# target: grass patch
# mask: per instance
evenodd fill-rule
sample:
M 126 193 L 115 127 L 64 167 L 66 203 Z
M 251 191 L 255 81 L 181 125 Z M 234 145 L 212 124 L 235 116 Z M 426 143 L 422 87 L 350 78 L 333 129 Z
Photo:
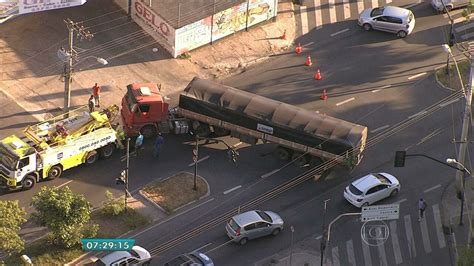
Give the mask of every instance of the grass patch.
M 453 89 L 458 90 L 462 88 L 460 81 L 459 83 L 459 78 L 457 70 L 454 63 L 450 59 L 449 75 L 446 74 L 446 66 L 441 68 L 437 70 L 436 75 L 440 83 L 449 88 Z M 464 59 L 458 61 L 459 70 L 465 87 L 469 85 L 470 65 L 469 61 Z
M 112 238 L 117 237 L 127 232 L 144 226 L 150 223 L 149 219 L 143 216 L 133 209 L 127 208 L 127 212 L 122 212 L 115 216 L 111 215 L 104 214 L 100 212 L 93 212 L 92 217 L 93 222 L 99 224 L 99 230 L 97 236 L 99 238 Z
M 156 203 L 169 213 L 188 203 L 198 199 L 207 193 L 207 185 L 203 178 L 197 176 L 197 190 L 193 190 L 194 182 L 194 175 L 190 173 L 181 172 L 163 181 L 157 181 L 145 187 L 142 191 L 147 197 Z

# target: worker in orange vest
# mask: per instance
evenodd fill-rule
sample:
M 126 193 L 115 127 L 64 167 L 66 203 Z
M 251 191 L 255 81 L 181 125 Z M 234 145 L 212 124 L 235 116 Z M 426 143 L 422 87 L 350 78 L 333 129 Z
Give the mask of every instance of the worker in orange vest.
M 92 95 L 94 96 L 96 107 L 99 107 L 100 109 L 100 85 L 99 87 L 97 83 L 95 83 L 95 84 L 92 88 Z

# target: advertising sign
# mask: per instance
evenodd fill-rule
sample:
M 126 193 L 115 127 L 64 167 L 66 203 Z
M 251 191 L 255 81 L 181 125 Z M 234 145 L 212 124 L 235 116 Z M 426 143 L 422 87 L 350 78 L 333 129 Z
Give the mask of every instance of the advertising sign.
M 399 217 L 399 204 L 392 204 L 390 205 L 385 205 L 367 206 L 362 208 L 361 220 L 362 222 L 378 220 L 389 220 L 398 219 Z
M 146 30 L 150 29 L 154 32 L 149 32 L 152 36 L 164 38 L 166 40 L 166 44 L 160 43 L 169 47 L 174 47 L 174 37 L 175 31 L 173 27 L 169 25 L 169 24 L 142 1 L 136 0 L 132 6 L 133 8 L 132 13 L 132 17 L 135 22 L 141 26 Z M 158 36 L 155 35 L 158 34 Z
M 88 0 L 19 0 L 19 14 L 24 14 L 43 11 L 58 9 L 83 5 Z

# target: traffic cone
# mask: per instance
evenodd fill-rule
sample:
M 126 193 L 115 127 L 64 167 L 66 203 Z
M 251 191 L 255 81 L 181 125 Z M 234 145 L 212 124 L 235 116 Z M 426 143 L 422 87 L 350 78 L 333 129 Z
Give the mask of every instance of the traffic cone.
M 321 80 L 321 75 L 320 70 L 318 67 L 316 74 L 315 72 L 314 79 L 317 80 Z
M 302 48 L 300 43 L 299 42 L 295 49 L 296 54 L 300 54 L 302 52 Z
M 311 58 L 309 54 L 306 59 L 305 65 L 307 66 L 311 66 L 312 64 Z
M 326 89 L 324 89 L 322 95 L 320 97 L 321 100 L 327 100 L 328 98 L 327 92 Z
M 284 30 L 284 31 L 280 38 L 283 40 L 286 40 L 286 30 Z

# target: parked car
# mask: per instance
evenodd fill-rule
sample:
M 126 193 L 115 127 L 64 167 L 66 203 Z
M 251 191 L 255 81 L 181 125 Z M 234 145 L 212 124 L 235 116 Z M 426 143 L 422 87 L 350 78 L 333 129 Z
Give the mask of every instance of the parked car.
M 193 253 L 183 254 L 177 257 L 166 263 L 165 262 L 165 266 L 214 266 L 213 262 L 212 261 L 209 257 L 202 253 L 196 252 L 191 252 Z
M 248 240 L 257 238 L 269 235 L 278 235 L 283 228 L 284 222 L 280 216 L 274 212 L 268 211 L 253 210 L 233 216 L 229 221 L 226 226 L 227 235 L 235 242 L 239 243 L 242 245 L 246 244 Z
M 469 2 L 469 0 L 443 0 L 441 3 L 441 0 L 431 0 L 431 4 L 434 9 L 440 12 L 446 12 L 447 9 L 448 12 L 454 9 L 468 6 Z M 443 7 L 446 7 L 446 10 L 445 8 Z M 444 6 L 443 4 L 444 2 Z
M 359 16 L 358 21 L 358 25 L 363 27 L 365 31 L 369 31 L 373 29 L 387 32 L 396 33 L 399 37 L 403 38 L 412 33 L 415 26 L 415 18 L 413 14 L 410 10 L 398 7 L 392 6 L 387 6 L 383 7 L 365 9 Z
M 125 251 L 116 251 L 108 254 L 95 262 L 95 265 L 100 266 L 107 266 L 128 265 L 150 265 L 151 260 L 151 256 L 149 252 L 145 249 L 139 246 L 133 246 L 131 250 Z
M 400 184 L 396 177 L 387 173 L 373 173 L 365 176 L 356 180 L 346 187 L 344 191 L 344 198 L 352 204 L 358 208 L 370 205 L 385 198 L 395 196 L 400 190 Z

